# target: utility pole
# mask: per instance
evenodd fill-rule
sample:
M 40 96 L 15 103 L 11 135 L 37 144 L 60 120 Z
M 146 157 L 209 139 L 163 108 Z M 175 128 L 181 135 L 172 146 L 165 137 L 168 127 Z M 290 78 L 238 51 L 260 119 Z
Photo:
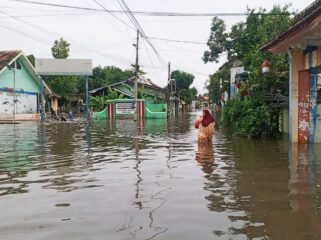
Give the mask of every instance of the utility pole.
M 171 100 L 172 102 L 171 97 L 171 66 L 169 61 L 168 66 L 168 79 L 167 94 L 167 115 L 169 116 L 171 112 Z
M 40 105 L 41 119 L 42 121 L 45 120 L 44 99 L 44 85 L 43 80 L 41 76 L 39 76 L 40 82 Z
M 138 82 L 139 66 L 138 61 L 139 53 L 138 55 L 139 47 L 139 30 L 137 30 L 137 33 L 136 44 L 133 44 L 133 45 L 136 49 L 136 54 L 135 71 L 134 89 L 134 103 L 135 109 L 134 120 L 136 121 L 138 118 L 138 109 L 137 104 L 138 86 Z
M 17 59 L 14 63 L 14 67 L 13 71 L 14 79 L 13 88 L 14 94 L 14 98 L 13 102 L 14 106 L 14 117 L 13 122 L 15 125 L 16 113 L 16 75 L 17 63 Z

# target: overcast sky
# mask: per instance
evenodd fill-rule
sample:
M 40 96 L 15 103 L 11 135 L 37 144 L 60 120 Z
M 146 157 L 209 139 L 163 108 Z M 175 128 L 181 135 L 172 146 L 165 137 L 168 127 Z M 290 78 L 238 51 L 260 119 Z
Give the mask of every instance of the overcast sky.
M 9 50 L 18 49 L 23 50 L 25 54 L 33 54 L 37 57 L 51 57 L 51 48 L 55 39 L 63 36 L 71 45 L 70 58 L 92 58 L 94 67 L 98 65 L 105 66 L 113 65 L 127 70 L 135 60 L 135 50 L 132 45 L 135 41 L 136 32 L 127 25 L 133 26 L 127 16 L 123 14 L 116 14 L 118 20 L 107 12 L 100 12 L 68 9 L 30 4 L 9 0 L 0 0 L 0 50 Z M 172 70 L 180 69 L 193 74 L 195 79 L 193 84 L 200 92 L 204 92 L 204 84 L 210 74 L 214 72 L 224 61 L 224 55 L 220 63 L 216 64 L 212 63 L 204 64 L 201 59 L 203 53 L 207 45 L 170 42 L 151 39 L 152 43 L 161 57 L 158 57 L 149 45 L 141 40 L 140 49 L 140 64 L 151 80 L 161 86 L 165 86 L 167 81 L 167 63 L 171 62 Z M 181 12 L 188 13 L 239 13 L 246 12 L 247 7 L 258 9 L 260 6 L 269 10 L 276 4 L 282 5 L 292 3 L 291 11 L 300 11 L 313 2 L 312 0 L 273 1 L 261 0 L 225 0 L 221 1 L 215 0 L 125 0 L 129 7 L 133 11 Z M 211 17 L 169 17 L 141 16 L 135 16 L 148 37 L 165 38 L 186 41 L 206 42 L 210 32 Z M 118 0 L 33 0 L 34 2 L 51 3 L 102 9 L 97 2 L 103 5 L 107 9 L 114 10 L 121 9 Z M 221 18 L 230 26 L 245 19 L 245 17 L 226 16 Z

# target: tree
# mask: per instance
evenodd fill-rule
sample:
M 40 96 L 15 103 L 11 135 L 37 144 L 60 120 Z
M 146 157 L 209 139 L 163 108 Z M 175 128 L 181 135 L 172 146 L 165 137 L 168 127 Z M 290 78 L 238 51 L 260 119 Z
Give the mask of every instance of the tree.
M 196 99 L 197 91 L 195 87 L 191 88 L 190 87 L 191 83 L 192 84 L 195 77 L 191 74 L 180 70 L 176 70 L 171 73 L 171 78 L 176 80 L 176 90 L 180 98 L 186 102 L 188 104 L 190 104 L 192 100 Z
M 278 6 L 274 6 L 268 14 L 264 8 L 257 11 L 248 9 L 249 14 L 246 21 L 233 25 L 230 32 L 226 32 L 226 26 L 224 22 L 216 17 L 213 19 L 210 36 L 207 44 L 210 49 L 204 52 L 203 59 L 205 63 L 218 61 L 222 53 L 227 53 L 228 61 L 231 67 L 236 59 L 241 61 L 246 70 L 250 72 L 249 78 L 246 82 L 242 84 L 241 91 L 249 93 L 248 97 L 239 96 L 228 104 L 223 110 L 223 123 L 231 127 L 237 132 L 246 135 L 258 137 L 267 136 L 276 136 L 278 133 L 279 110 L 276 108 L 271 108 L 265 97 L 266 93 L 273 94 L 280 93 L 284 95 L 288 94 L 288 55 L 273 55 L 260 50 L 262 45 L 275 37 L 291 25 L 292 20 L 288 11 L 289 5 L 282 7 Z M 227 71 L 218 71 L 211 75 L 208 90 L 211 96 L 217 99 L 219 94 L 218 87 L 219 79 L 223 76 L 227 74 Z M 263 75 L 261 69 L 261 65 L 264 59 L 268 59 L 271 64 L 271 72 L 267 75 Z
M 94 68 L 93 69 L 93 75 L 90 80 L 89 83 L 89 87 L 90 89 L 94 89 L 102 87 L 111 84 L 126 80 L 134 76 L 134 72 L 131 70 L 123 70 L 117 67 L 113 66 L 109 66 L 101 67 L 103 66 L 98 66 Z M 83 81 L 79 81 L 77 87 L 80 93 L 85 91 L 85 87 L 83 83 Z
M 226 26 L 223 20 L 216 17 L 213 18 L 211 28 L 211 32 L 207 44 L 210 50 L 206 50 L 203 55 L 203 60 L 205 63 L 210 62 L 218 62 L 222 53 L 227 53 L 229 62 L 238 59 L 242 61 L 244 65 L 247 65 L 253 52 L 259 50 L 262 45 L 275 37 L 290 26 L 292 22 L 288 9 L 291 5 L 286 5 L 282 8 L 279 6 L 275 6 L 268 14 L 265 9 L 260 9 L 259 12 L 255 12 L 255 9 L 248 9 L 248 16 L 245 22 L 241 22 L 233 25 L 230 32 L 226 32 Z
M 194 86 L 193 88 L 187 89 L 182 89 L 180 92 L 180 98 L 184 101 L 185 101 L 186 104 L 191 104 L 192 100 L 195 100 L 197 96 L 197 90 Z
M 53 47 L 51 48 L 52 54 L 53 57 L 57 59 L 63 59 L 68 58 L 70 49 L 69 48 L 70 44 L 62 38 L 58 39 L 60 40 L 55 40 Z
M 227 62 L 217 71 L 209 76 L 209 83 L 206 87 L 208 91 L 208 95 L 210 99 L 211 100 L 215 103 L 219 103 L 222 95 L 224 91 L 229 91 L 230 79 L 230 71 L 231 63 Z
M 226 31 L 226 26 L 223 20 L 219 19 L 218 17 L 214 17 L 212 21 L 210 37 L 207 43 L 208 48 L 209 47 L 210 51 L 205 51 L 203 56 L 203 60 L 205 63 L 210 62 L 218 62 L 221 54 L 222 53 L 229 50 L 228 33 L 224 32 Z
M 61 99 L 59 103 L 61 107 L 63 105 L 69 104 L 70 99 L 73 94 L 77 93 L 77 86 L 78 82 L 81 82 L 84 86 L 83 78 L 74 76 L 48 76 L 44 78 L 44 79 L 52 90 L 57 94 L 61 96 Z M 53 57 L 59 59 L 63 59 L 68 57 L 70 49 L 69 48 L 70 44 L 63 39 L 61 37 L 60 39 L 55 41 L 53 47 L 51 48 Z
M 30 62 L 34 68 L 35 66 L 35 59 L 34 55 L 30 54 L 32 55 L 28 55 L 27 57 Z
M 193 82 L 194 78 L 195 78 L 194 75 L 188 73 L 183 71 L 177 70 L 176 70 L 171 73 L 171 78 L 176 80 L 176 88 L 177 92 L 184 89 L 188 89 Z

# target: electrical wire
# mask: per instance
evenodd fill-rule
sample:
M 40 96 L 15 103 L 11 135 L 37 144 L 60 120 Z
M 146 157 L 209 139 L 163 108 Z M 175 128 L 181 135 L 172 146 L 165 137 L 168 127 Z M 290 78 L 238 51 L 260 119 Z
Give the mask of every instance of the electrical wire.
M 148 38 L 162 41 L 175 42 L 183 43 L 192 44 L 206 45 L 207 44 L 206 42 L 190 41 L 182 40 L 178 40 L 163 38 L 154 37 L 150 37 Z
M 161 81 L 161 79 L 155 67 L 150 54 L 149 55 L 149 51 L 145 43 L 146 42 L 143 42 L 144 46 L 146 52 L 150 62 L 154 71 L 154 72 L 156 75 L 159 81 L 160 83 Z
M 61 13 L 45 14 L 28 15 L 16 15 L 12 17 L 27 18 L 31 18 L 42 17 L 46 17 L 63 16 L 76 16 L 85 15 L 85 14 L 87 15 L 88 13 L 74 13 L 68 12 L 70 13 Z M 11 17 L 7 17 L 3 16 L 4 17 L 0 17 L 0 19 L 4 19 L 9 18 Z
M 119 3 L 123 10 L 128 12 L 126 15 L 128 16 L 130 20 L 133 24 L 138 30 L 143 39 L 149 44 L 155 53 L 161 63 L 164 62 L 164 61 L 155 47 L 149 39 L 148 37 L 137 20 L 132 12 L 129 8 L 125 1 L 126 0 L 118 0 Z
M 251 13 L 248 12 L 244 13 L 192 13 L 166 12 L 162 12 L 150 11 L 152 12 L 144 11 L 133 11 L 132 13 L 137 14 L 135 15 L 152 16 L 174 17 L 204 17 L 225 16 L 246 16 L 254 14 L 259 15 L 269 15 L 273 16 L 288 15 L 293 15 L 297 14 L 295 12 L 281 13 L 263 13 L 265 12 Z M 93 11 L 107 11 L 104 9 L 105 10 L 100 9 L 84 7 L 69 5 L 58 4 L 48 3 L 39 2 L 27 0 L 9 0 L 12 1 L 33 4 L 43 5 L 55 7 L 66 8 L 82 10 Z M 116 13 L 125 14 L 130 12 L 127 10 L 122 11 L 120 10 L 108 10 L 109 13 Z
M 76 41 L 72 40 L 78 48 L 83 49 L 90 52 L 100 55 L 104 57 L 112 59 L 116 61 L 128 64 L 130 64 L 130 61 L 124 58 L 108 53 L 101 53 L 101 52 L 90 49 L 89 47 L 84 45 L 85 44 L 77 43 Z M 0 9 L 0 13 L 4 14 L 16 20 L 32 27 L 41 31 L 49 33 L 58 37 L 60 37 L 62 36 L 58 34 L 45 29 L 33 24 L 14 16 L 12 16 L 1 10 Z M 47 44 L 48 40 L 45 40 L 34 35 L 24 32 L 19 31 L 14 29 L 9 29 L 10 28 L 2 25 L 2 27 L 7 28 L 8 30 L 15 31 L 20 34 L 23 35 L 28 36 L 28 37 L 33 39 L 34 40 L 40 41 L 43 43 Z
M 92 0 L 101 7 L 112 16 L 116 19 L 121 22 L 128 27 L 135 31 L 136 29 L 131 26 L 124 21 L 118 17 L 111 11 L 106 8 L 105 7 L 105 6 L 101 4 L 101 3 L 96 0 Z

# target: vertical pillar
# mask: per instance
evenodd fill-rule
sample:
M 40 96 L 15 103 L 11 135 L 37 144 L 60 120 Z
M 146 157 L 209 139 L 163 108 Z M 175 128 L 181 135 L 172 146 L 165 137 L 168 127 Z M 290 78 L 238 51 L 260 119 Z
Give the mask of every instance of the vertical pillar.
M 139 118 L 144 118 L 145 116 L 145 104 L 144 100 L 139 100 L 138 103 L 138 111 L 139 115 L 138 113 Z
M 45 120 L 44 104 L 44 88 L 43 79 L 40 77 L 39 76 L 40 80 L 40 103 L 41 119 L 42 121 Z
M 108 113 L 107 118 L 109 119 L 113 119 L 115 115 L 114 112 L 114 102 L 112 101 L 108 101 L 107 104 L 107 111 Z
M 290 66 L 289 91 L 289 115 L 290 113 L 289 120 L 289 137 L 290 142 L 298 142 L 298 93 L 299 75 L 299 71 L 303 69 L 304 69 L 304 57 L 303 50 L 301 49 L 293 49 L 291 52 L 290 62 Z
M 90 77 L 86 76 L 86 117 L 88 121 L 90 117 L 89 99 L 89 78 Z
M 309 50 L 309 63 L 310 83 L 310 92 L 310 114 L 309 131 L 310 135 L 309 138 L 309 142 L 313 144 L 315 140 L 315 134 L 317 115 L 317 79 L 318 69 L 313 67 L 317 64 L 316 61 L 317 60 L 313 61 L 313 56 L 315 52 L 316 54 L 316 48 L 311 47 Z

